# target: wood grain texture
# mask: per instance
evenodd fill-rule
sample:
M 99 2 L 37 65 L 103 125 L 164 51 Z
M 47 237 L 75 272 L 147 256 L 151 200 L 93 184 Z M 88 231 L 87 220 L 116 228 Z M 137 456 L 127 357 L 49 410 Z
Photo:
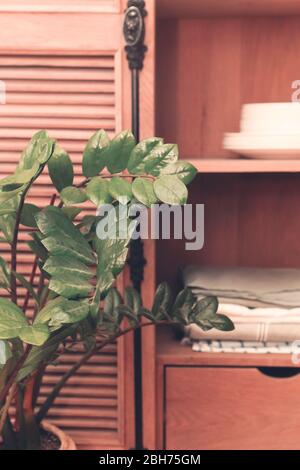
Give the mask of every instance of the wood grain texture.
M 258 449 L 299 449 L 300 415 L 299 391 L 300 379 L 299 375 L 287 378 L 274 378 L 265 375 L 255 368 L 234 368 L 168 367 L 166 371 L 166 449 Z
M 219 0 L 157 0 L 158 17 L 186 17 L 209 16 L 220 16 L 245 15 L 249 16 L 256 15 L 291 15 L 300 13 L 300 5 L 298 0 L 225 0 L 227 1 Z
M 0 178 L 13 171 L 28 140 L 35 131 L 42 127 L 48 130 L 70 154 L 73 162 L 76 182 L 82 179 L 82 152 L 87 140 L 96 129 L 105 128 L 110 137 L 127 125 L 124 110 L 131 106 L 127 95 L 123 94 L 122 83 L 128 81 L 129 71 L 122 64 L 122 14 L 57 13 L 50 14 L 37 13 L 33 14 L 4 13 L 0 15 L 1 30 L 0 61 L 0 79 L 5 79 L 7 87 L 7 104 L 0 106 Z M 133 366 L 132 336 L 129 335 L 96 356 L 73 377 L 63 390 L 58 400 L 50 411 L 50 419 L 73 435 L 80 449 L 125 449 L 134 446 Z M 41 398 L 44 399 L 62 374 L 80 357 L 82 350 L 62 356 L 58 367 L 50 366 L 44 381 Z M 53 188 L 46 171 L 29 194 L 31 201 L 39 206 L 48 205 Z M 32 267 L 32 258 L 25 243 L 29 240 L 28 230 L 22 226 L 20 234 L 18 271 L 27 277 Z M 9 261 L 9 248 L 1 243 L 1 256 Z M 18 293 L 21 304 L 26 291 L 20 287 Z M 82 213 L 94 213 L 95 209 L 90 206 Z M 32 312 L 33 302 L 29 301 L 28 314 Z M 38 283 L 38 275 L 33 282 L 35 288 Z M 124 287 L 123 277 L 120 287 Z
M 0 5 L 0 11 L 7 12 L 53 12 L 73 12 L 87 12 L 115 13 L 120 11 L 120 6 L 121 0 L 15 0 L 7 1 L 3 0 Z

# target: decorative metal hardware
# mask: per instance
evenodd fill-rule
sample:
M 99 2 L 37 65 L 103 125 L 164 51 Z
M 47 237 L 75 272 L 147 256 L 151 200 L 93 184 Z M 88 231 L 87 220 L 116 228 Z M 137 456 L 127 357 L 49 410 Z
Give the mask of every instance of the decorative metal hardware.
M 129 0 L 127 9 L 125 15 L 123 27 L 123 31 L 126 43 L 125 49 L 130 69 L 134 69 L 138 70 L 142 69 L 144 57 L 147 50 L 147 48 L 144 43 L 145 33 L 145 29 L 144 18 L 147 14 L 145 7 L 145 0 Z
M 128 0 L 127 7 L 124 18 L 123 31 L 126 44 L 125 49 L 130 71 L 131 69 L 131 85 L 132 95 L 131 99 L 132 115 L 132 131 L 138 143 L 139 140 L 140 121 L 139 116 L 139 73 L 142 68 L 145 55 L 147 48 L 144 43 L 145 33 L 145 24 L 144 19 L 147 14 L 144 0 Z M 143 428 L 142 397 L 142 362 L 141 358 L 142 354 L 141 334 L 140 329 L 136 329 L 134 336 L 134 356 L 135 388 L 135 419 L 136 449 L 143 449 Z M 144 276 L 144 266 L 146 262 L 144 258 L 143 242 L 140 238 L 131 241 L 130 248 L 130 255 L 128 261 L 130 268 L 130 278 L 135 289 L 140 292 L 142 283 Z

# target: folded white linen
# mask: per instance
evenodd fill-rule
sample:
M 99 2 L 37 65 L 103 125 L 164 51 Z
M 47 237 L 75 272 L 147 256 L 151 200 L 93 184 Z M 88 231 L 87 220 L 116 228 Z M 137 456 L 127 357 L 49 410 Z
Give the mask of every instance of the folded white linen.
M 287 308 L 296 307 L 300 307 L 300 269 L 288 268 L 258 268 L 228 267 L 224 268 L 216 267 L 188 266 L 183 272 L 184 285 L 190 287 L 197 296 L 214 295 L 222 299 L 227 299 L 226 302 L 242 304 L 246 302 L 248 306 L 279 306 Z

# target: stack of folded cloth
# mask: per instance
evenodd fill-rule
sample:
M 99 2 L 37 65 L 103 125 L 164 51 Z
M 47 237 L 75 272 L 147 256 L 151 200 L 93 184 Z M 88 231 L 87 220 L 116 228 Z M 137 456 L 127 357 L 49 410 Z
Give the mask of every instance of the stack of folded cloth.
M 242 353 L 241 348 L 252 349 L 248 352 L 254 352 L 253 348 L 259 348 L 259 352 L 264 352 L 261 348 L 275 352 L 274 347 L 287 351 L 293 342 L 300 339 L 300 269 L 293 269 L 277 268 L 273 269 L 261 268 L 220 268 L 189 266 L 183 271 L 183 278 L 185 286 L 190 287 L 199 298 L 209 295 L 218 296 L 219 306 L 218 312 L 229 316 L 235 324 L 235 330 L 228 332 L 221 332 L 215 329 L 205 332 L 196 325 L 191 325 L 186 328 L 186 336 L 193 341 L 195 350 L 207 350 L 207 346 L 221 349 L 226 351 L 226 342 L 231 351 L 236 346 Z M 197 346 L 196 342 L 200 342 Z

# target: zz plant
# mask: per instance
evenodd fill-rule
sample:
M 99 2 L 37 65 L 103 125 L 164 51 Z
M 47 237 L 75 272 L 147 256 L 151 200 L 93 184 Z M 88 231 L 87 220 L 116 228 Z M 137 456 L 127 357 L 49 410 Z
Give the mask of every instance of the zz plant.
M 132 230 L 126 236 L 103 239 L 97 238 L 97 224 L 105 219 L 96 209 L 109 202 L 116 210 L 115 224 L 119 223 L 122 205 L 132 206 L 138 202 L 148 207 L 155 203 L 185 204 L 187 197 L 187 185 L 197 173 L 190 163 L 179 162 L 177 145 L 166 144 L 159 138 L 148 138 L 137 145 L 131 132 L 125 130 L 110 140 L 105 130 L 98 130 L 88 142 L 83 153 L 82 169 L 83 177 L 79 184 L 74 184 L 74 172 L 70 156 L 43 130 L 35 134 L 23 152 L 15 172 L 0 181 L 0 241 L 10 244 L 10 259 L 8 263 L 0 256 L 0 287 L 3 294 L 0 298 L 0 432 L 3 449 L 40 449 L 40 424 L 68 379 L 84 364 L 107 344 L 135 329 L 161 323 L 197 324 L 205 330 L 212 328 L 227 330 L 233 329 L 232 322 L 225 316 L 217 314 L 218 300 L 211 296 L 198 301 L 189 289 L 183 289 L 173 301 L 168 285 L 161 283 L 156 292 L 151 309 L 145 308 L 139 293 L 129 286 L 122 294 L 115 288 L 115 281 L 125 266 Z M 38 408 L 37 401 L 46 365 L 59 360 L 59 356 L 79 342 L 84 346 L 84 352 L 80 360 L 69 368 L 53 388 L 43 403 Z M 25 202 L 31 188 L 47 166 L 56 191 L 47 207 L 41 208 Z M 30 280 L 25 278 L 18 272 L 18 241 L 21 224 L 30 228 L 30 240 L 28 244 L 35 257 Z M 80 204 L 88 200 L 95 205 L 95 213 L 81 218 L 79 222 L 74 221 L 83 208 Z M 26 314 L 29 298 L 34 304 L 33 315 Z M 18 295 L 19 285 L 26 291 L 25 302 Z M 38 288 L 33 285 L 34 276 L 39 276 Z M 132 218 L 127 216 L 126 225 L 132 224 Z

